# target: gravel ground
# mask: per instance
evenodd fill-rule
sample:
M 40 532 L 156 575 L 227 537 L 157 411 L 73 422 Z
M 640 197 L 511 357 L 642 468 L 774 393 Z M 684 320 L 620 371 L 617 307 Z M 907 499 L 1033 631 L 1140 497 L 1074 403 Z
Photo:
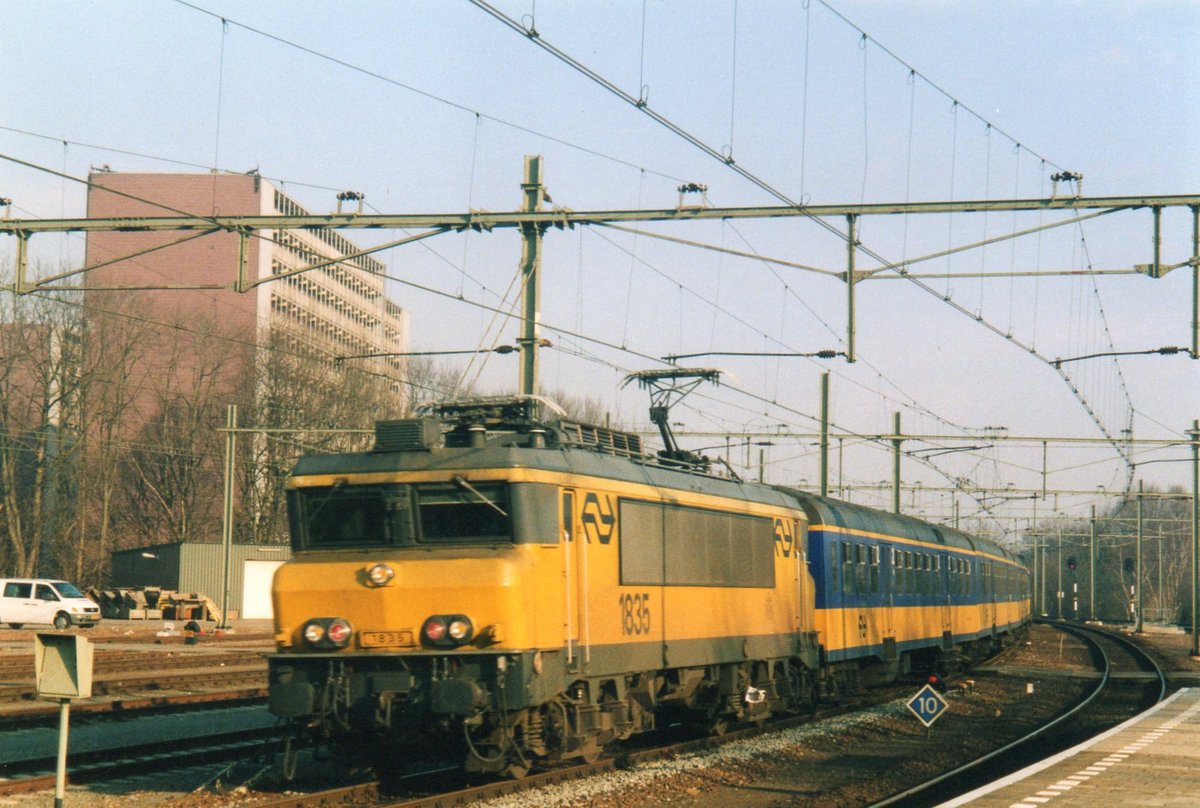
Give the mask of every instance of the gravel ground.
M 901 782 L 917 782 L 946 767 L 950 759 L 970 757 L 1016 736 L 1057 710 L 1057 702 L 1081 690 L 1086 683 L 1054 674 L 1053 670 L 1089 670 L 1090 662 L 1080 643 L 1048 627 L 1035 626 L 1027 644 L 1010 649 L 995 664 L 1021 670 L 1020 675 L 977 675 L 972 692 L 948 694 L 949 708 L 928 733 L 905 706 L 908 696 L 881 706 L 705 752 L 486 803 L 484 808 L 514 808 L 518 806 L 588 806 L 595 808 L 669 805 L 702 808 L 769 808 L 798 805 L 844 808 L 868 804 L 900 789 Z M 66 803 L 73 808 L 231 808 L 251 805 L 267 796 L 244 792 L 217 794 L 204 786 L 217 772 L 212 766 L 69 789 Z M 1165 658 L 1172 669 L 1200 674 L 1200 663 L 1189 658 L 1190 636 L 1176 630 L 1149 630 L 1139 638 Z M 0 797 L 0 806 L 31 808 L 52 804 L 51 793 Z

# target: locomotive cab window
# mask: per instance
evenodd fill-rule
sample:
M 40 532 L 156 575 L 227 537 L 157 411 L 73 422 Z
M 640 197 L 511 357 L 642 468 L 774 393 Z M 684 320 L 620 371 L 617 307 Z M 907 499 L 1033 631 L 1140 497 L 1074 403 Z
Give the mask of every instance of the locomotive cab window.
M 513 543 L 512 498 L 507 484 L 457 482 L 414 485 L 351 485 L 340 479 L 331 486 L 301 488 L 289 492 L 289 513 L 295 550 L 325 550 L 392 546 Z M 545 527 L 527 518 L 521 532 L 547 534 Z M 525 505 L 533 505 L 536 492 L 527 492 Z M 546 510 L 526 507 L 530 514 Z
M 512 541 L 508 488 L 505 484 L 489 483 L 474 484 L 462 481 L 451 485 L 424 485 L 416 487 L 419 529 L 418 543 L 428 544 L 455 543 L 486 544 Z
M 390 524 L 387 500 L 383 486 L 351 486 L 340 480 L 327 487 L 305 488 L 289 492 L 289 518 L 292 524 L 292 533 L 298 549 L 332 549 L 354 547 L 382 546 L 390 544 L 393 525 Z

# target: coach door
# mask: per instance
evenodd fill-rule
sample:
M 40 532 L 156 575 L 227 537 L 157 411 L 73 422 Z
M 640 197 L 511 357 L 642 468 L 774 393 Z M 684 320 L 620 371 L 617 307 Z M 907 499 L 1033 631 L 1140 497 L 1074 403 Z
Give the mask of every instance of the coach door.
M 941 614 L 941 626 L 943 634 L 953 631 L 951 599 L 951 588 L 949 557 L 946 553 L 939 553 L 934 556 L 936 567 L 935 574 L 936 586 L 935 595 L 940 606 L 939 610 Z
M 586 568 L 583 557 L 586 543 L 579 528 L 579 512 L 577 508 L 577 493 L 571 489 L 563 489 L 561 496 L 560 519 L 560 533 L 563 563 L 564 597 L 564 618 L 563 622 L 565 659 L 568 670 L 577 671 L 583 663 L 580 658 L 582 633 L 581 626 L 585 613 L 582 604 L 586 587 L 584 579 Z
M 990 561 L 981 563 L 984 571 L 983 579 L 984 599 L 984 616 L 982 628 L 993 633 L 996 625 L 996 613 L 995 594 L 994 563 Z

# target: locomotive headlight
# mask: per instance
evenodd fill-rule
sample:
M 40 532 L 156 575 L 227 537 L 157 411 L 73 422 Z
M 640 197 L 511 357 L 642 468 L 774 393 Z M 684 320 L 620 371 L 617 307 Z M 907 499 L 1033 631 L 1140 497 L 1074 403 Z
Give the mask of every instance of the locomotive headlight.
M 381 587 L 385 586 L 392 581 L 395 575 L 394 571 L 389 565 L 380 563 L 373 566 L 367 571 L 367 579 L 370 584 L 377 587 Z
M 469 619 L 465 617 L 455 617 L 449 624 L 447 629 L 449 636 L 457 642 L 462 643 L 469 641 L 473 635 L 473 627 Z
M 324 626 L 319 623 L 311 622 L 304 628 L 303 634 L 306 641 L 312 645 L 316 645 L 324 639 L 326 631 Z

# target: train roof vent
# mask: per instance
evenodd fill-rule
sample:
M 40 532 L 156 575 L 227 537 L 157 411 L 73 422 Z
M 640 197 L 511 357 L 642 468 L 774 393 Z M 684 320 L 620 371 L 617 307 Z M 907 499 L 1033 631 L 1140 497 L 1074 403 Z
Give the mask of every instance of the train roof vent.
M 374 451 L 379 452 L 427 450 L 437 447 L 442 444 L 442 434 L 439 422 L 436 418 L 416 418 L 399 420 L 377 421 L 375 425 L 375 442 Z
M 607 428 L 578 423 L 564 421 L 558 426 L 571 442 L 597 448 L 602 451 L 625 456 L 642 455 L 642 445 L 640 436 Z

